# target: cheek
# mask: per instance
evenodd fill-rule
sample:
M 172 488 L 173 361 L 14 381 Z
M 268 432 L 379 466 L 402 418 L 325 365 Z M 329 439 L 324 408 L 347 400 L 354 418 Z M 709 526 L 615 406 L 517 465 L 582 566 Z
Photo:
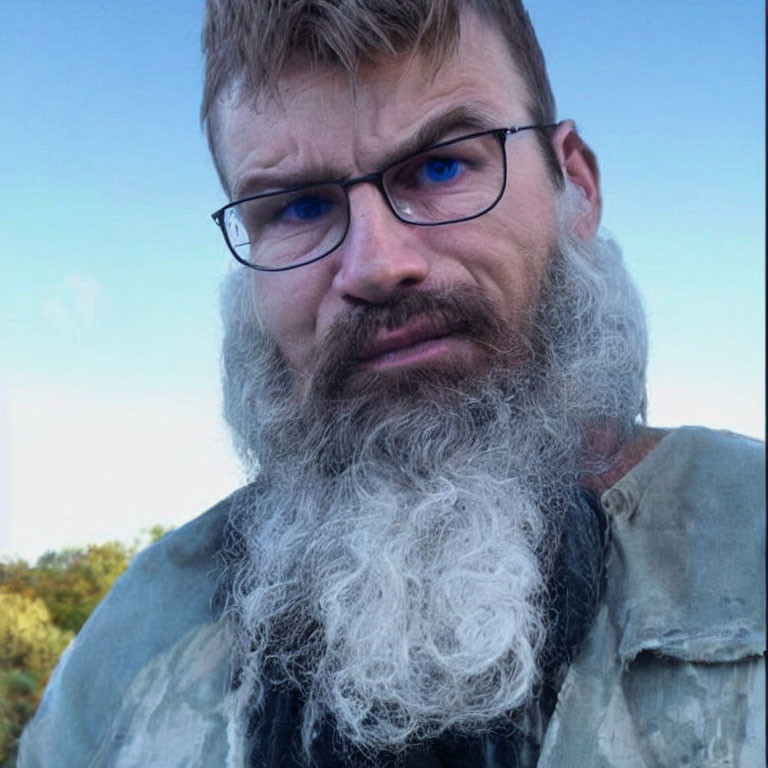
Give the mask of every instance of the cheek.
M 295 370 L 300 372 L 306 369 L 312 354 L 321 322 L 322 309 L 330 289 L 333 273 L 333 259 L 327 258 L 316 263 L 293 270 L 277 273 L 255 272 L 252 279 L 252 291 L 256 313 L 266 333 L 274 339 L 287 361 Z
M 434 246 L 437 251 L 451 256 L 453 261 L 461 264 L 465 279 L 478 285 L 495 301 L 503 318 L 513 324 L 521 323 L 536 303 L 556 239 L 556 219 L 553 206 L 535 205 L 524 211 L 505 196 L 498 207 L 481 218 L 435 232 Z
M 314 325 L 315 307 L 312 296 L 298 276 L 291 272 L 284 273 L 257 273 L 252 280 L 252 290 L 255 310 L 265 332 L 276 341 L 281 351 L 290 365 L 298 370 L 302 368 L 302 362 L 306 359 Z

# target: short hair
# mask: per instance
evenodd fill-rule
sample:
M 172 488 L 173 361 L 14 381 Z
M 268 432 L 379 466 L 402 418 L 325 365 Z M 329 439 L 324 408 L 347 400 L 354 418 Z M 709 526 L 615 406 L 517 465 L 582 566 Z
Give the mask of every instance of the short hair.
M 201 117 L 215 162 L 215 101 L 223 91 L 237 81 L 246 94 L 256 95 L 274 89 L 292 54 L 306 54 L 310 65 L 335 65 L 345 70 L 353 81 L 359 65 L 376 62 L 384 57 L 412 50 L 420 52 L 437 68 L 440 62 L 455 49 L 459 39 L 461 11 L 468 9 L 502 34 L 525 85 L 529 101 L 526 105 L 533 121 L 538 124 L 553 124 L 556 119 L 556 109 L 543 55 L 530 19 L 520 0 L 207 0 L 202 36 L 205 70 Z M 562 177 L 548 136 L 541 135 L 550 171 L 559 183 Z

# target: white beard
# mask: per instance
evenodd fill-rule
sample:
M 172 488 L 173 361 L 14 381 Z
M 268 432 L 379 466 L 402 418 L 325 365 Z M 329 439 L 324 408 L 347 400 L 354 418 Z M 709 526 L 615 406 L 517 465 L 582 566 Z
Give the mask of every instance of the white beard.
M 302 743 L 307 753 L 320 722 L 329 717 L 342 737 L 363 750 L 398 749 L 451 728 L 474 731 L 529 704 L 540 678 L 541 654 L 552 628 L 548 616 L 553 567 L 566 531 L 570 541 L 568 571 L 594 603 L 599 567 L 599 535 L 596 520 L 578 500 L 578 478 L 604 458 L 586 454 L 588 431 L 596 424 L 609 424 L 619 442 L 630 432 L 644 402 L 645 328 L 639 301 L 614 245 L 604 240 L 587 247 L 564 235 L 536 327 L 541 353 L 525 367 L 511 372 L 495 359 L 484 377 L 419 382 L 393 399 L 385 390 L 333 400 L 309 398 L 299 406 L 290 395 L 291 379 L 279 354 L 247 312 L 241 278 L 234 277 L 225 298 L 225 408 L 243 456 L 257 479 L 254 491 L 231 519 L 232 552 L 227 579 L 227 610 L 235 628 L 239 686 L 231 701 L 242 717 L 262 703 L 267 681 L 294 683 L 303 695 Z

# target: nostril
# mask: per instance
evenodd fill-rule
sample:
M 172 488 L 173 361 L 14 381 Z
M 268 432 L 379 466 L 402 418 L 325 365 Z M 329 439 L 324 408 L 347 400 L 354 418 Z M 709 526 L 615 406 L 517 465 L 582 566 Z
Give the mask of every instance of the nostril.
M 343 297 L 346 302 L 354 307 L 365 306 L 374 303 L 366 299 L 347 293 Z

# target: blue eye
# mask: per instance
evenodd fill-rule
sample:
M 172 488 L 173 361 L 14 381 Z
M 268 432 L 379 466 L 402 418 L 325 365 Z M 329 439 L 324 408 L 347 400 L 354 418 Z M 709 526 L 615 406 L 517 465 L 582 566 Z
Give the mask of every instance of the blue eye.
M 308 195 L 297 199 L 285 206 L 279 213 L 279 218 L 301 221 L 312 221 L 317 219 L 326 214 L 333 204 L 333 202 L 320 197 Z
M 456 178 L 460 172 L 461 168 L 460 161 L 449 157 L 433 157 L 426 160 L 422 167 L 422 171 L 427 181 L 431 183 L 440 183 L 450 181 Z

